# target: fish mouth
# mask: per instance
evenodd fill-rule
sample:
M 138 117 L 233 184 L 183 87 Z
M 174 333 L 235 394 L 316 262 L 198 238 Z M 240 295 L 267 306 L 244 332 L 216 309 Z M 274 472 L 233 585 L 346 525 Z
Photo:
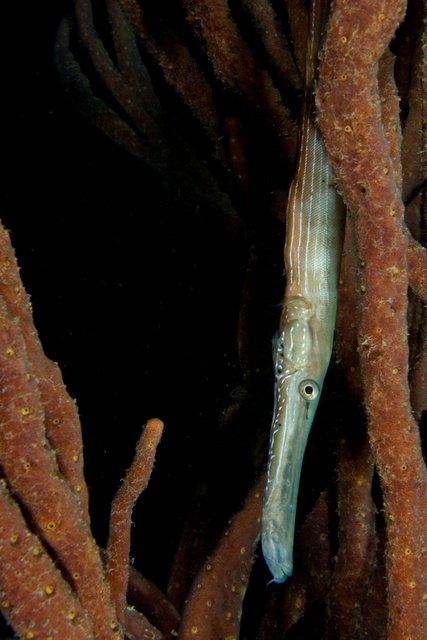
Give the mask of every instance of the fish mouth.
M 277 389 L 270 442 L 270 451 L 262 520 L 262 546 L 264 557 L 275 582 L 283 582 L 293 573 L 293 551 L 296 515 L 299 485 L 302 465 L 307 441 L 320 397 L 321 385 L 318 381 L 306 377 L 299 372 L 294 375 L 288 375 Z
M 276 528 L 270 521 L 268 525 L 263 530 L 261 541 L 264 557 L 271 574 L 275 583 L 283 583 L 292 575 L 293 569 L 293 540 L 290 540 L 291 544 L 283 545 L 283 536 L 280 527 Z

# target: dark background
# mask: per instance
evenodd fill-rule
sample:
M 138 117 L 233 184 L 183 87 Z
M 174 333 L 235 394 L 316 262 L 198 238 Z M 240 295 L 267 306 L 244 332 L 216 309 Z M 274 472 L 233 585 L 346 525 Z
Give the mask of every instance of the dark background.
M 90 492 L 94 533 L 101 545 L 105 545 L 111 499 L 132 458 L 135 443 L 147 418 L 160 417 L 166 426 L 150 487 L 136 508 L 133 553 L 145 574 L 164 584 L 183 521 L 202 470 L 210 463 L 210 438 L 238 380 L 236 335 L 242 278 L 245 267 L 245 252 L 199 211 L 190 211 L 165 193 L 155 174 L 107 139 L 76 112 L 63 92 L 53 61 L 54 34 L 65 5 L 55 2 L 41 4 L 8 2 L 5 24 L 7 47 L 3 81 L 4 129 L 3 181 L 1 219 L 10 232 L 25 286 L 32 299 L 35 322 L 47 355 L 59 363 L 70 394 L 77 399 L 83 427 L 86 475 Z M 149 552 L 153 540 L 159 550 L 159 539 L 165 539 L 164 552 Z M 270 309 L 273 323 L 280 309 Z

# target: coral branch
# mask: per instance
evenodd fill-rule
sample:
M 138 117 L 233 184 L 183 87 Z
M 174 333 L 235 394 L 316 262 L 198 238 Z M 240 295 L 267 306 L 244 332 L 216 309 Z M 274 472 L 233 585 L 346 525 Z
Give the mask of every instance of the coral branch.
M 163 431 L 163 423 L 157 419 L 152 419 L 147 422 L 138 444 L 133 463 L 115 497 L 112 504 L 110 523 L 110 531 L 107 552 L 107 575 L 110 586 L 112 600 L 119 617 L 124 614 L 129 573 L 129 562 L 131 519 L 132 512 L 135 502 L 148 484 L 154 464 L 156 450 Z M 124 625 L 124 619 L 119 620 Z
M 288 85 L 296 89 L 302 90 L 302 83 L 290 51 L 286 44 L 286 40 L 279 21 L 272 8 L 268 3 L 263 4 L 255 0 L 242 0 L 242 4 L 251 15 L 256 27 L 260 34 L 266 50 L 270 56 L 277 72 L 281 77 L 285 85 Z
M 125 623 L 127 634 L 130 640 L 164 640 L 164 636 L 156 628 L 152 626 L 144 616 L 134 609 L 127 607 L 125 613 Z
M 66 392 L 59 367 L 47 358 L 44 353 L 33 324 L 30 302 L 20 279 L 18 267 L 9 236 L 5 229 L 0 224 L 0 294 L 4 302 L 7 313 L 18 324 L 25 346 L 25 351 L 31 359 L 34 375 L 38 382 L 38 388 L 43 405 L 46 434 L 48 440 L 55 450 L 59 470 L 69 483 L 72 490 L 81 505 L 81 515 L 88 523 L 88 498 L 87 489 L 83 474 L 83 449 L 80 425 L 76 406 Z
M 120 633 L 114 611 L 111 606 L 108 587 L 105 581 L 99 552 L 77 499 L 58 469 L 55 453 L 46 439 L 45 430 L 45 414 L 37 378 L 19 326 L 9 312 L 3 298 L 0 298 L 0 402 L 2 417 L 0 424 L 0 462 L 11 489 L 26 507 L 39 536 L 54 552 L 83 605 L 90 614 L 96 638 L 118 638 Z
M 296 564 L 294 574 L 285 585 L 272 585 L 270 588 L 273 592 L 262 623 L 258 640 L 279 640 L 300 620 L 305 616 L 315 602 L 322 601 L 327 593 L 327 587 L 331 576 L 330 561 L 330 538 L 328 508 L 329 510 L 329 496 L 327 492 L 322 492 L 319 497 L 313 510 L 308 515 L 295 540 Z
M 258 109 L 262 109 L 268 119 L 275 125 L 284 145 L 288 144 L 288 139 L 295 135 L 295 124 L 290 115 L 283 105 L 278 91 L 267 72 L 257 64 L 239 32 L 236 25 L 231 16 L 227 2 L 223 0 L 193 0 L 186 3 L 189 19 L 196 31 L 201 34 L 205 42 L 208 54 L 219 78 L 231 89 L 239 92 Z
M 23 638 L 54 638 L 72 640 L 94 640 L 91 623 L 77 598 L 41 545 L 39 538 L 29 531 L 17 505 L 10 496 L 4 480 L 0 480 L 0 553 L 2 560 L 2 569 L 0 573 L 0 601 L 2 609 L 18 634 Z
M 409 283 L 411 287 L 425 305 L 427 302 L 427 249 L 411 238 L 408 241 L 407 257 L 408 267 L 408 272 Z
M 183 640 L 198 638 L 222 638 L 237 639 L 243 599 L 246 591 L 253 560 L 253 555 L 260 531 L 264 478 L 262 476 L 250 493 L 242 510 L 234 517 L 230 527 L 224 535 L 213 555 L 209 557 L 195 581 L 186 606 L 181 624 L 179 638 Z
M 369 608 L 369 601 L 367 594 L 375 564 L 376 548 L 375 514 L 376 510 L 371 494 L 371 490 L 374 467 L 371 452 L 367 442 L 356 456 L 345 441 L 340 444 L 340 459 L 338 485 L 339 516 L 340 520 L 339 533 L 339 549 L 328 599 L 329 617 L 328 639 L 351 640 L 360 636 L 360 619 L 364 605 Z M 381 634 L 381 627 L 377 635 Z
M 127 17 L 136 31 L 146 42 L 149 50 L 161 65 L 166 79 L 177 91 L 203 125 L 214 145 L 219 158 L 223 158 L 223 149 L 220 143 L 220 132 L 217 113 L 215 107 L 211 88 L 188 49 L 179 40 L 176 34 L 169 28 L 163 31 L 161 35 L 148 28 L 144 8 L 135 0 L 119 0 Z
M 147 611 L 151 621 L 157 627 L 167 640 L 172 640 L 177 634 L 180 618 L 175 608 L 162 592 L 152 582 L 148 580 L 133 568 L 129 566 L 128 602 L 139 611 Z
M 361 273 L 364 294 L 359 329 L 359 347 L 371 446 L 382 484 L 387 525 L 387 564 L 389 599 L 388 638 L 393 639 L 427 634 L 424 599 L 426 591 L 427 474 L 421 452 L 419 433 L 410 411 L 408 383 L 408 352 L 406 322 L 407 295 L 406 242 L 403 226 L 403 205 L 381 120 L 380 102 L 377 90 L 377 63 L 404 14 L 405 4 L 399 0 L 389 3 L 363 1 L 351 6 L 342 0 L 337 0 L 329 26 L 318 93 L 319 120 L 344 198 L 354 218 L 358 256 L 363 265 Z

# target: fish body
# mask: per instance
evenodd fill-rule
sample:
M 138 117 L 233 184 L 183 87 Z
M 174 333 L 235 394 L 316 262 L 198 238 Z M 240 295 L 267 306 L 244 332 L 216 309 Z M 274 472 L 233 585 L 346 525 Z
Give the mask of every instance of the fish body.
M 263 554 L 275 581 L 282 582 L 292 574 L 295 521 L 300 475 L 306 444 L 316 411 L 332 352 L 337 303 L 337 292 L 344 231 L 344 205 L 335 188 L 333 175 L 326 151 L 315 121 L 313 90 L 319 35 L 319 26 L 313 13 L 319 3 L 315 0 L 312 5 L 304 108 L 300 127 L 298 163 L 294 179 L 291 185 L 286 216 L 285 268 L 286 274 L 286 286 L 279 330 L 275 337 L 273 354 L 275 379 L 274 406 L 263 513 L 262 536 Z

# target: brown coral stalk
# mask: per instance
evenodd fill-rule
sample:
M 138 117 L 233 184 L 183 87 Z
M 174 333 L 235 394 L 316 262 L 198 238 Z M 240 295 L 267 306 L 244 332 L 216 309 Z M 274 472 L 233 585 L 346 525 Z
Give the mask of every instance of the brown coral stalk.
M 389 609 L 388 639 L 427 636 L 427 620 L 425 614 L 426 581 L 427 475 L 421 452 L 419 432 L 410 410 L 408 382 L 408 351 L 406 321 L 408 279 L 406 257 L 406 236 L 403 224 L 403 204 L 381 119 L 381 108 L 377 85 L 378 61 L 404 15 L 405 5 L 401 0 L 390 2 L 362 0 L 356 4 L 337 0 L 330 23 L 325 48 L 318 94 L 319 120 L 340 187 L 355 223 L 358 256 L 363 266 L 361 273 L 363 296 L 358 340 L 370 439 L 376 465 L 381 479 L 387 528 L 387 562 Z
M 62 576 L 41 544 L 39 538 L 29 531 L 18 506 L 11 497 L 4 480 L 0 480 L 0 554 L 2 558 L 0 576 L 0 605 L 10 623 L 21 637 L 26 639 L 46 637 L 71 640 L 94 640 L 92 625 L 80 602 Z
M 107 552 L 107 575 L 110 586 L 112 599 L 122 625 L 124 624 L 124 615 L 129 574 L 129 567 L 128 569 L 130 546 L 131 517 L 134 504 L 147 485 L 154 465 L 155 453 L 163 431 L 163 423 L 157 419 L 148 420 L 136 449 L 134 461 L 115 497 L 112 504 L 110 523 L 110 531 Z
M 80 502 L 59 469 L 55 453 L 46 437 L 44 403 L 32 359 L 41 356 L 41 349 L 28 352 L 20 325 L 9 311 L 4 297 L 0 295 L 0 408 L 1 412 L 0 431 L 0 463 L 10 488 L 28 511 L 31 524 L 44 544 L 50 547 L 85 609 L 89 612 L 96 638 L 109 640 L 121 636 L 115 613 L 110 601 L 109 589 L 105 580 L 98 547 L 93 539 L 88 523 L 88 518 L 82 511 Z M 19 282 L 18 293 L 21 287 L 17 272 L 11 279 Z M 7 267 L 16 270 L 16 264 L 11 262 Z M 25 306 L 25 294 L 22 294 L 21 306 Z M 22 308 L 17 318 L 25 316 Z M 24 331 L 28 331 L 30 325 L 24 324 Z M 2 287 L 7 289 L 8 284 L 3 281 Z M 56 397 L 49 394 L 47 401 Z M 13 255 L 10 247 L 7 256 Z M 8 242 L 4 237 L 3 246 Z M 0 232 L 6 234 L 1 227 Z
M 4 227 L 0 225 L 0 293 L 5 305 L 5 309 L 20 329 L 28 356 L 31 360 L 44 410 L 46 437 L 55 450 L 59 469 L 71 488 L 81 507 L 81 517 L 89 522 L 87 489 L 83 474 L 83 446 L 79 419 L 76 405 L 66 392 L 59 367 L 45 356 L 39 339 L 34 327 L 30 300 L 22 284 L 16 259 L 9 236 Z
M 364 605 L 369 609 L 369 601 L 366 596 L 375 564 L 376 546 L 375 516 L 376 510 L 371 491 L 373 472 L 373 464 L 372 455 L 367 442 L 356 455 L 351 450 L 348 443 L 340 442 L 338 489 L 339 519 L 339 549 L 328 597 L 329 618 L 328 623 L 328 640 L 354 640 L 363 637 L 360 628 L 360 619 Z
M 253 560 L 253 555 L 260 531 L 264 475 L 251 490 L 242 510 L 236 515 L 212 556 L 207 559 L 194 583 L 184 612 L 179 634 L 180 640 L 226 638 L 230 640 L 237 640 L 239 631 L 242 603 L 246 591 Z

